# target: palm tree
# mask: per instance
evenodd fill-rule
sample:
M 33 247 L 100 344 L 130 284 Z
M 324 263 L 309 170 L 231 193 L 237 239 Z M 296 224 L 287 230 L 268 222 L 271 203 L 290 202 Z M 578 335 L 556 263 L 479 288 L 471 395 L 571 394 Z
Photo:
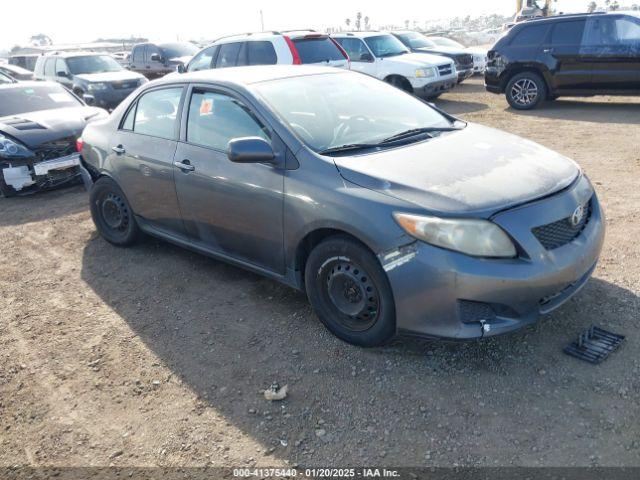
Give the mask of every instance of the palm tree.
M 591 1 L 588 6 L 587 11 L 588 13 L 592 13 L 597 9 L 597 5 L 595 1 Z
M 348 29 L 350 27 L 351 23 L 351 19 L 347 18 L 345 21 L 345 23 Z

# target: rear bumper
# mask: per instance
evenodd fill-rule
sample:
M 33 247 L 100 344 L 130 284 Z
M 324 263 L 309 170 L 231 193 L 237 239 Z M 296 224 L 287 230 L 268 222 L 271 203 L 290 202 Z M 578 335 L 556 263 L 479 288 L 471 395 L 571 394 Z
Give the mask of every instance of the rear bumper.
M 488 92 L 499 94 L 504 93 L 503 83 L 501 79 L 498 70 L 495 68 L 489 67 L 485 69 L 485 87 Z
M 465 340 L 497 335 L 513 331 L 535 322 L 541 315 L 551 312 L 578 292 L 587 282 L 595 268 L 604 241 L 604 223 L 596 195 L 592 196 L 592 214 L 584 230 L 571 242 L 554 250 L 545 250 L 531 231 L 531 225 L 546 224 L 568 215 L 583 198 L 585 190 L 583 185 L 540 201 L 496 215 L 493 219 L 513 237 L 525 253 L 515 259 L 488 259 L 476 258 L 445 250 L 420 242 L 405 246 L 390 261 L 384 254 L 380 257 L 389 279 L 396 303 L 397 325 L 399 332 L 426 337 Z

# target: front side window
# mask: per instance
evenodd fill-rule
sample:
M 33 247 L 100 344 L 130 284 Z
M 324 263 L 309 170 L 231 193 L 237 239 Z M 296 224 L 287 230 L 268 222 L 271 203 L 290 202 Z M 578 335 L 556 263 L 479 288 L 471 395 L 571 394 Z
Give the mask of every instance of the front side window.
M 350 144 L 375 143 L 411 129 L 435 127 L 448 127 L 452 124 L 442 115 L 422 101 L 386 83 L 370 77 L 355 73 L 338 73 L 288 78 L 253 84 L 252 88 L 290 128 L 313 150 L 318 151 Z
M 347 53 L 351 61 L 361 61 L 363 54 L 370 54 L 370 52 L 362 40 L 355 38 L 337 38 L 336 40 L 342 47 Z
M 272 43 L 268 41 L 252 41 L 247 43 L 248 65 L 272 65 L 277 63 L 277 56 Z
M 375 56 L 381 58 L 401 55 L 408 52 L 405 46 L 398 39 L 391 35 L 380 35 L 367 38 L 364 40 Z
M 607 17 L 603 18 L 589 18 L 586 25 L 584 40 L 584 44 L 590 46 L 612 46 L 623 45 L 640 47 L 640 23 L 624 18 Z
M 68 74 L 68 70 L 64 59 L 60 58 L 58 58 L 56 64 L 55 71 L 56 69 L 56 75 L 57 75 L 61 74 L 59 73 Z
M 56 58 L 50 58 L 46 60 L 44 72 L 45 72 L 45 77 L 53 78 L 56 74 L 55 69 Z
M 212 61 L 215 56 L 218 47 L 210 47 L 197 54 L 189 64 L 187 69 L 189 72 L 196 71 L 207 70 L 212 68 Z
M 517 33 L 512 43 L 519 46 L 536 46 L 541 44 L 544 40 L 548 29 L 548 25 L 537 25 L 533 26 L 527 26 Z
M 268 136 L 265 129 L 247 107 L 236 99 L 227 95 L 206 91 L 196 91 L 192 94 L 190 103 L 187 126 L 187 142 L 208 147 L 218 150 L 225 151 L 230 140 L 245 137 L 258 136 L 268 140 Z
M 236 66 L 239 54 L 242 46 L 242 42 L 235 42 L 221 45 L 218 56 L 216 62 L 216 68 L 223 68 Z
M 584 20 L 556 23 L 553 28 L 553 31 L 551 37 L 551 45 L 580 45 L 582 41 L 585 24 Z
M 135 118 L 133 122 L 133 130 L 135 133 L 168 139 L 173 139 L 175 136 L 177 113 L 182 93 L 182 87 L 176 87 L 151 91 L 141 96 L 137 103 L 137 108 L 135 108 Z M 129 118 L 126 118 L 125 123 L 129 122 Z M 129 113 L 134 110 L 132 108 Z
M 68 58 L 67 61 L 68 68 L 71 73 L 75 75 L 122 71 L 123 67 L 112 57 L 108 55 L 85 55 L 87 56 L 72 57 Z
M 149 62 L 155 61 L 156 62 L 162 61 L 162 53 L 160 49 L 156 46 L 154 45 L 148 45 L 146 49 L 146 61 Z M 159 57 L 155 60 L 152 60 L 152 55 L 156 55 Z

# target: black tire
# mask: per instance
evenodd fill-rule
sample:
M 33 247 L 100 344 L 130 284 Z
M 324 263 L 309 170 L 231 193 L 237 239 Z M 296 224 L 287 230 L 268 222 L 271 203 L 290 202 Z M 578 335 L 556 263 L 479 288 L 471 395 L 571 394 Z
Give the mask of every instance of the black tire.
M 337 337 L 352 344 L 365 347 L 371 347 L 383 344 L 392 338 L 396 333 L 395 306 L 390 286 L 386 275 L 377 258 L 365 247 L 356 241 L 346 236 L 334 236 L 323 241 L 314 248 L 307 260 L 305 268 L 305 285 L 308 298 L 317 315 L 324 325 Z
M 427 102 L 428 101 L 434 101 L 438 99 L 442 94 L 442 92 L 426 97 Z
M 115 181 L 107 177 L 100 177 L 90 190 L 90 203 L 92 218 L 99 233 L 109 242 L 117 246 L 127 246 L 132 245 L 139 241 L 142 235 L 132 210 L 124 194 Z
M 513 76 L 507 84 L 505 91 L 506 99 L 511 107 L 518 110 L 530 110 L 536 108 L 541 102 L 547 98 L 547 87 L 543 78 L 538 74 L 534 72 L 523 72 Z
M 410 83 L 407 79 L 399 76 L 390 76 L 384 80 L 391 85 L 395 87 L 408 93 L 413 93 L 413 88 Z

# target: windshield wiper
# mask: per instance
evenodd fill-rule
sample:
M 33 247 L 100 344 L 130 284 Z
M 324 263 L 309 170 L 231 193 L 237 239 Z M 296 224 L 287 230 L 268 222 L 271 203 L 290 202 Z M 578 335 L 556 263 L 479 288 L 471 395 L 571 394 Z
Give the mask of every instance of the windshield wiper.
M 383 144 L 388 143 L 418 135 L 431 133 L 446 132 L 461 130 L 464 127 L 424 127 L 420 128 L 415 128 L 404 131 L 387 138 L 378 143 Z
M 374 144 L 368 143 L 356 143 L 354 144 L 347 144 L 329 148 L 318 152 L 319 154 L 324 155 L 335 153 L 351 151 L 377 147 L 380 145 L 373 143 Z

